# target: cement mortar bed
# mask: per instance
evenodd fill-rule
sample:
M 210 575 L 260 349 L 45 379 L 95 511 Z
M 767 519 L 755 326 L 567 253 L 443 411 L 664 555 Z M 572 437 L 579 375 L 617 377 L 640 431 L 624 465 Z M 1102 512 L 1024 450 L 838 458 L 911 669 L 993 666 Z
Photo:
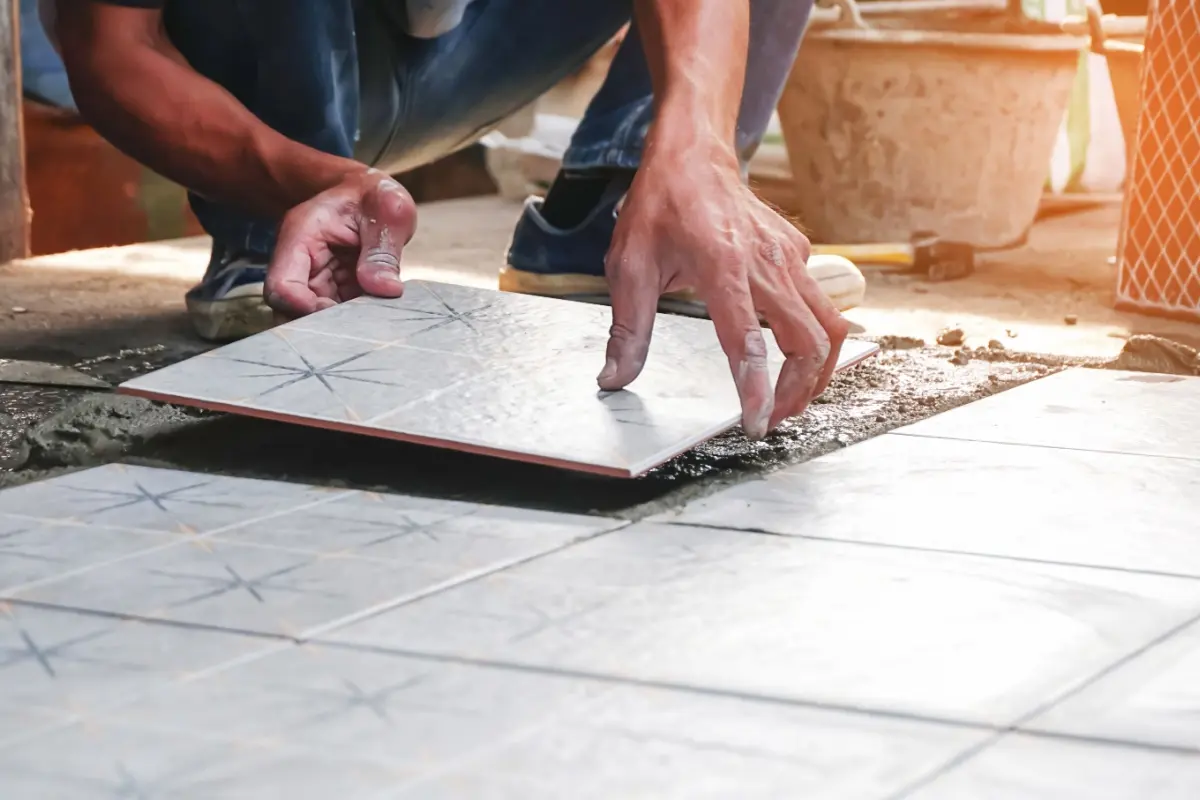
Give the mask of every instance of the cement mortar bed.
M 612 480 L 356 436 L 170 407 L 119 395 L 21 387 L 0 388 L 8 416 L 0 420 L 0 488 L 116 460 L 226 474 L 391 491 L 509 505 L 640 518 L 781 466 L 805 460 L 1046 375 L 1060 367 L 1094 362 L 1003 353 L 952 364 L 952 349 L 926 347 L 915 341 L 884 339 L 885 352 L 839 378 L 804 418 L 789 424 L 763 442 L 749 442 L 737 431 L 714 440 L 636 481 Z M 83 365 L 91 373 L 115 382 L 181 357 L 162 349 L 153 353 L 142 351 Z

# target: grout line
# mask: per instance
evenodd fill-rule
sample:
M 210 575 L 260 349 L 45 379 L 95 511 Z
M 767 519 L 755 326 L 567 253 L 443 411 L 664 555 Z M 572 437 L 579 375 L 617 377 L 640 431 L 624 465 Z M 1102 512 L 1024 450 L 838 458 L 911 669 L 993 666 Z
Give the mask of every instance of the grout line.
M 1138 647 L 1066 690 L 1034 707 L 988 739 L 964 751 L 923 777 L 917 779 L 890 796 L 887 800 L 902 800 L 968 761 L 1012 734 L 1035 736 L 1039 738 L 1102 745 L 1131 747 L 1144 750 L 1192 755 L 1200 755 L 1200 748 L 1193 748 L 1058 732 L 1044 729 L 1029 729 L 1024 726 L 1044 713 L 1086 690 L 1117 670 L 1200 622 L 1199 612 Z
M 1055 707 L 1089 688 L 1113 673 L 1190 628 L 1200 623 L 1200 611 L 1182 622 L 1168 629 L 1141 646 L 1136 648 L 1100 670 L 1090 677 L 1083 679 L 1075 686 L 1065 690 L 1053 698 L 1044 702 L 1016 720 L 1010 727 L 1013 731 L 1022 730 L 1023 726 Z
M 299 635 L 298 641 L 307 642 L 347 626 L 429 597 L 535 561 L 626 528 L 632 523 L 612 519 L 615 525 L 579 537 L 554 547 L 491 566 L 461 574 L 423 589 L 306 630 Z
M 128 622 L 134 622 L 190 630 L 200 630 L 228 634 L 250 638 L 293 643 L 301 643 L 298 638 L 284 634 L 229 627 L 212 624 L 156 617 L 152 617 L 129 613 L 86 608 L 26 599 L 6 597 L 0 597 L 0 602 L 13 606 L 75 614 L 84 616 Z
M 900 436 L 908 438 L 929 439 L 965 443 L 977 443 L 1015 447 L 1027 447 L 1047 450 L 1086 453 L 1093 453 L 1144 458 L 1166 459 L 1181 461 L 1200 461 L 1200 457 L 1155 453 L 1138 453 L 1119 450 L 1064 446 L 1024 442 L 1002 441 L 985 439 L 905 432 L 904 427 L 882 434 L 886 436 Z
M 840 544 L 908 552 L 959 556 L 1028 564 L 1106 571 L 1123 574 L 1184 580 L 1200 580 L 1200 574 L 1180 573 L 1106 565 L 1081 563 L 1002 554 L 940 548 L 866 540 L 848 539 L 810 534 L 784 533 L 756 527 L 733 528 L 710 523 L 705 523 L 668 520 L 649 524 L 766 536 L 784 539 Z
M 184 629 L 202 630 L 297 644 L 303 644 L 338 629 L 432 596 L 542 558 L 628 527 L 631 523 L 613 519 L 616 525 L 585 535 L 549 549 L 456 576 L 423 589 L 307 629 L 296 635 L 232 627 L 131 613 L 101 610 L 0 595 L 0 603 L 123 621 L 155 624 Z M 258 549 L 279 549 L 261 547 Z
M 420 650 L 412 650 L 391 646 L 327 640 L 319 640 L 311 643 L 324 647 L 393 656 L 434 663 L 499 670 L 528 674 L 589 681 L 620 686 L 668 691 L 829 712 L 923 724 L 938 725 L 995 734 L 983 743 L 974 745 L 963 753 L 974 750 L 991 741 L 1015 731 L 1011 725 L 997 725 L 979 721 L 878 707 L 757 693 L 750 691 L 576 669 Z M 1200 748 L 1173 746 L 1131 740 L 1105 739 L 1051 731 L 1038 731 L 1029 733 L 1042 738 L 1063 741 L 1107 744 L 1143 750 L 1200 755 Z
M 581 680 L 640 688 L 684 692 L 698 695 L 844 713 L 982 731 L 1003 732 L 1001 727 L 985 723 L 898 710 L 761 694 L 749 691 L 621 675 L 570 668 L 500 660 L 402 648 L 322 639 L 310 643 L 330 648 L 395 656 L 441 664 L 495 669 L 520 673 Z
M 49 527 L 66 527 L 84 530 L 90 529 L 104 532 L 121 533 L 153 539 L 171 539 L 160 544 L 107 560 L 83 565 L 48 577 L 5 588 L 0 593 L 0 599 L 11 599 L 9 595 L 37 588 L 64 579 L 73 578 L 97 570 L 195 542 L 210 540 L 242 546 L 255 546 L 219 538 L 219 534 L 242 527 L 314 508 L 332 502 L 349 494 L 350 489 L 310 503 L 289 507 L 274 513 L 243 520 L 202 533 L 187 534 L 176 531 L 153 531 L 134 528 L 103 525 L 82 521 L 64 521 L 7 514 L 0 515 L 19 518 L 43 524 Z M 258 545 L 259 549 L 284 549 Z

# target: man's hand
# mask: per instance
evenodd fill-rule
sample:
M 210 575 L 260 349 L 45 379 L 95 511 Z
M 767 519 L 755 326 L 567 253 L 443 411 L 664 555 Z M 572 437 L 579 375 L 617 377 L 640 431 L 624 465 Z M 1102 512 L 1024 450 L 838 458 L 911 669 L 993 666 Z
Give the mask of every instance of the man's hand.
M 400 253 L 415 232 L 416 208 L 410 195 L 399 183 L 381 172 L 370 170 L 350 177 L 289 211 L 283 220 L 266 281 L 266 302 L 275 310 L 288 317 L 305 315 L 365 294 L 383 297 L 399 297 L 404 290 L 400 275 Z
M 806 271 L 811 246 L 805 236 L 760 200 L 743 184 L 731 150 L 701 148 L 659 153 L 643 163 L 620 213 L 606 267 L 612 295 L 613 323 L 605 367 L 599 377 L 600 388 L 617 391 L 636 379 L 645 364 L 660 294 L 693 288 L 706 303 L 732 371 L 742 404 L 744 430 L 750 438 L 760 438 L 785 418 L 800 414 L 829 384 L 849 325 Z M 759 313 L 766 319 L 787 359 L 776 386 L 772 388 Z

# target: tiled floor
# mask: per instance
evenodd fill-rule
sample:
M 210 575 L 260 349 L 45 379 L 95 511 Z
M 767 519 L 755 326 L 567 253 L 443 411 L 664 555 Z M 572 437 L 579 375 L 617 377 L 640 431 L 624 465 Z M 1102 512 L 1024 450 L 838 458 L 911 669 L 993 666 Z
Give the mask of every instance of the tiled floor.
M 603 365 L 611 314 L 606 308 L 573 302 L 500 293 L 492 290 L 414 281 L 399 300 L 361 298 L 130 381 L 121 391 L 157 399 L 408 441 L 622 477 L 639 475 L 734 425 L 741 415 L 728 364 L 710 322 L 660 314 L 645 371 L 625 392 L 599 393 L 595 379 Z M 844 369 L 878 351 L 875 344 L 850 340 L 842 349 L 840 364 Z
M 1056 376 L 960 411 L 723 492 L 651 521 L 638 523 L 124 467 L 105 467 L 0 494 L 0 796 L 6 800 L 121 798 L 435 798 L 824 798 L 948 800 L 1193 800 L 1200 795 L 1200 527 L 1200 449 L 1189 451 L 1187 420 L 1200 417 L 1200 381 L 1132 381 L 1120 373 Z

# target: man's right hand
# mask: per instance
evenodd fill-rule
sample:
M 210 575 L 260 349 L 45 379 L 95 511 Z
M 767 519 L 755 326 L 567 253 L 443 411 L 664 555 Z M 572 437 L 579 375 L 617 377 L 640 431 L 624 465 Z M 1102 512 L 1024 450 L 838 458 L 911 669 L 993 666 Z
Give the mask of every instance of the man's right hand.
M 364 170 L 292 209 L 283 219 L 266 281 L 266 302 L 286 317 L 302 316 L 360 296 L 398 297 L 404 292 L 400 274 L 401 249 L 411 240 L 416 224 L 416 207 L 409 193 L 398 182 L 377 170 Z

